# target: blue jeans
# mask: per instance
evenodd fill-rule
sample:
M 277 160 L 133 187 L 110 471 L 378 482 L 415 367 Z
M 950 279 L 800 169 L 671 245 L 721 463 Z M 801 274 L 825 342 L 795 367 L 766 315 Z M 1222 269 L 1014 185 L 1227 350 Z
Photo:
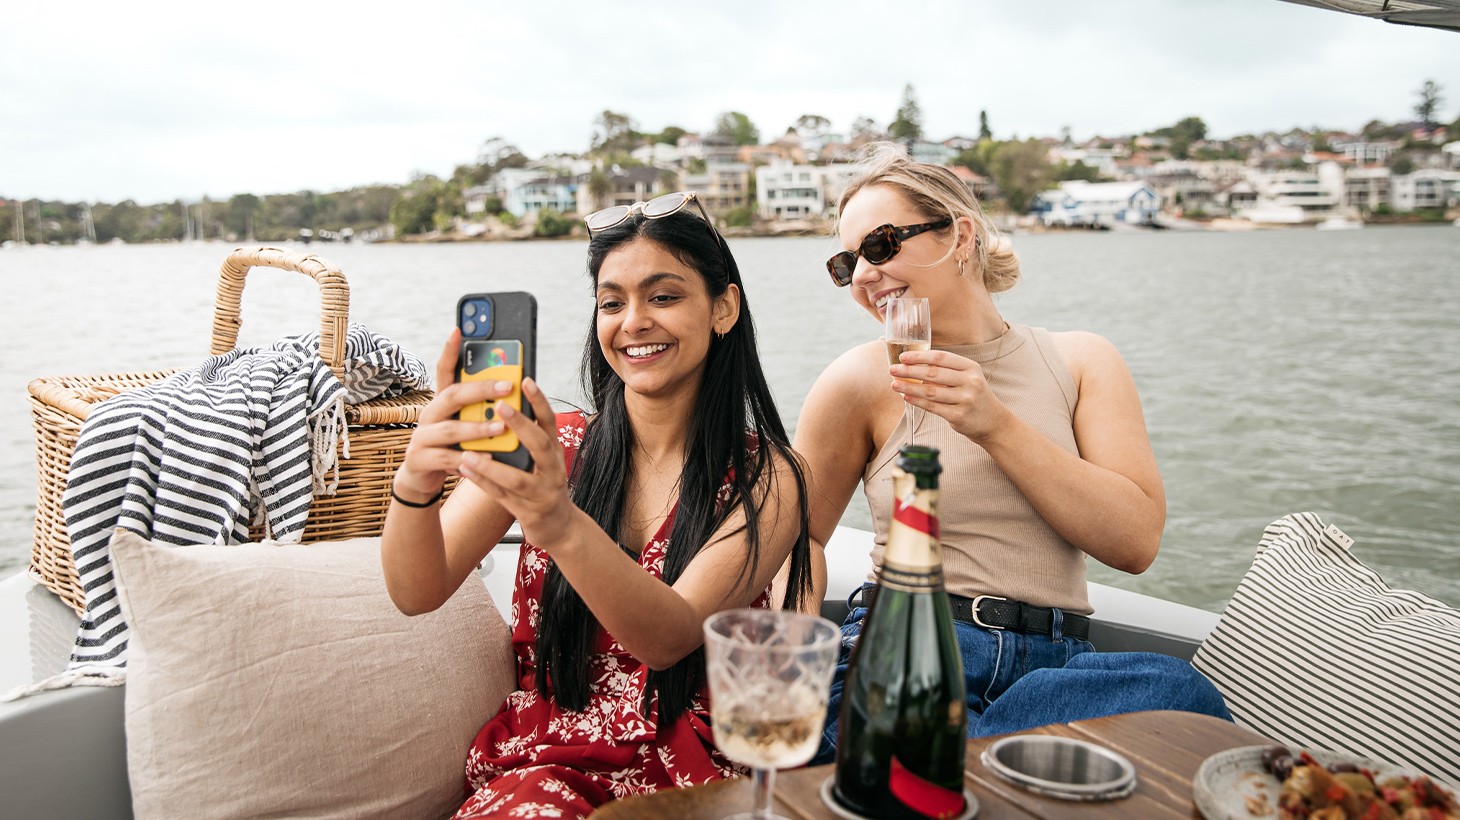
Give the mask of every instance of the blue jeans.
M 1039 726 L 1138 711 L 1164 709 L 1197 712 L 1228 720 L 1232 719 L 1217 689 L 1186 661 L 1153 652 L 1097 652 L 1091 643 L 1060 634 L 1057 624 L 1054 635 L 1035 635 L 988 629 L 960 621 L 954 621 L 965 677 L 970 738 L 1016 732 Z M 860 635 L 867 608 L 853 607 L 842 627 L 842 644 L 830 692 L 828 713 L 821 744 L 811 765 L 833 762 L 845 679 L 851 652 Z

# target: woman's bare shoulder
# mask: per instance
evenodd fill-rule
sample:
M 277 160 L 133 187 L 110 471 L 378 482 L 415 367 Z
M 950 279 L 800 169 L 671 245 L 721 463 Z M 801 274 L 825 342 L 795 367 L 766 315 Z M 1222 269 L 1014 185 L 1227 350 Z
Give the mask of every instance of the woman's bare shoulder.
M 1096 373 L 1113 366 L 1125 370 L 1124 360 L 1115 345 L 1103 336 L 1089 331 L 1051 331 L 1050 336 L 1071 374 L 1078 381 L 1083 374 Z
M 887 361 L 885 344 L 878 339 L 848 349 L 831 362 L 817 379 L 816 386 L 825 385 L 838 392 L 845 390 L 861 390 L 865 388 L 868 377 L 886 376 Z
M 813 384 L 801 409 L 797 438 L 798 442 L 805 443 L 804 431 L 818 430 L 818 438 L 831 432 L 827 425 L 839 430 L 833 437 L 865 430 L 874 411 L 874 402 L 868 400 L 881 380 L 890 383 L 884 344 L 879 340 L 856 346 L 842 353 L 825 368 Z
M 866 397 L 868 387 L 884 376 L 888 367 L 888 357 L 885 344 L 880 341 L 867 341 L 834 358 L 817 378 L 805 400 L 815 403 L 826 401 L 839 404 L 859 396 Z M 865 401 L 858 401 L 858 407 Z

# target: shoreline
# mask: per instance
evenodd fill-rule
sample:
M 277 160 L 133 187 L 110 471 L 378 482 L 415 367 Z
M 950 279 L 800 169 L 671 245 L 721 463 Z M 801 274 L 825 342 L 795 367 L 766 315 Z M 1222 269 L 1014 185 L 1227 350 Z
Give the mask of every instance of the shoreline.
M 1261 223 L 1227 217 L 1217 217 L 1203 220 L 1179 218 L 1152 226 L 1119 223 L 1092 227 L 1082 226 L 1050 226 L 1035 224 L 1010 224 L 1008 219 L 989 219 L 1003 232 L 1010 235 L 1060 233 L 1156 233 L 1171 231 L 1241 232 L 1271 230 L 1314 230 L 1320 222 L 1290 223 Z M 552 237 L 530 235 L 414 235 L 402 238 L 373 240 L 372 244 L 411 244 L 587 240 L 584 233 L 577 229 L 568 234 Z M 802 223 L 780 227 L 753 227 L 719 228 L 719 232 L 727 238 L 830 238 L 836 235 L 829 221 L 826 225 L 813 226 Z M 1450 221 L 1390 215 L 1363 220 L 1363 227 L 1383 227 L 1413 225 L 1453 226 Z
M 1006 235 L 1069 233 L 1159 233 L 1168 231 L 1183 232 L 1239 232 L 1281 230 L 1315 230 L 1320 222 L 1288 223 L 1262 223 L 1227 217 L 1204 219 L 1174 218 L 1152 225 L 1118 223 L 1087 226 L 1043 225 L 994 217 L 988 220 Z M 576 226 L 572 232 L 559 236 L 539 236 L 526 232 L 470 235 L 460 234 L 414 235 L 399 238 L 341 241 L 321 239 L 303 240 L 297 237 L 267 239 L 219 237 L 187 241 L 226 244 L 235 246 L 285 244 L 304 247 L 379 244 L 396 244 L 400 245 L 556 241 L 586 241 L 586 233 Z M 833 225 L 829 220 L 815 224 L 804 220 L 776 226 L 719 228 L 719 232 L 727 238 L 831 238 L 835 236 Z M 1448 219 L 1421 218 L 1405 215 L 1384 215 L 1361 220 L 1361 227 L 1422 226 L 1453 227 L 1457 224 Z M 94 243 L 16 243 L 8 241 L 0 244 L 0 250 L 13 250 L 19 248 L 85 246 Z M 158 240 L 148 242 L 118 243 L 138 245 L 165 245 L 184 244 L 183 240 Z

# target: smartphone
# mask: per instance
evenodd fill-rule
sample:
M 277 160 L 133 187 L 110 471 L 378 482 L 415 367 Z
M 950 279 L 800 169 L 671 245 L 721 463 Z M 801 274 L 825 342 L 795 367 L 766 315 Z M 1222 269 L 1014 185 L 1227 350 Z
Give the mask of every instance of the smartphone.
M 457 382 L 486 381 L 507 381 L 513 384 L 512 393 L 496 402 L 478 402 L 460 409 L 458 418 L 463 421 L 480 422 L 494 420 L 498 403 L 506 403 L 530 418 L 534 416 L 530 404 L 522 399 L 522 379 L 535 376 L 537 305 L 534 295 L 524 292 L 468 293 L 457 302 L 456 320 L 461 336 L 456 372 Z M 460 443 L 460 449 L 489 453 L 496 460 L 529 471 L 533 464 L 530 454 L 512 430 L 507 429 L 501 435 Z

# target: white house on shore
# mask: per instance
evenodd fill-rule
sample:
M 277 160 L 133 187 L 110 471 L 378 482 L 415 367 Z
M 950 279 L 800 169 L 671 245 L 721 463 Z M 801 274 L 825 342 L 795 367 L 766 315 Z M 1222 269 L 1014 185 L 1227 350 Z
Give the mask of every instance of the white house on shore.
M 519 218 L 532 217 L 544 209 L 568 212 L 575 210 L 577 185 L 574 178 L 555 174 L 550 170 L 527 168 L 501 169 L 486 185 L 473 187 L 463 192 L 467 216 L 475 216 L 485 213 L 487 200 L 495 196 L 499 201 L 502 209 Z
M 1268 171 L 1252 170 L 1247 178 L 1257 192 L 1256 201 L 1247 207 L 1233 210 L 1236 217 L 1256 223 L 1285 224 L 1299 224 L 1315 222 L 1334 214 L 1345 206 L 1346 188 L 1345 173 L 1342 167 L 1331 161 L 1319 162 L 1312 171 Z
M 1392 199 L 1395 210 L 1405 212 L 1426 209 L 1443 209 L 1460 203 L 1460 172 L 1435 168 L 1417 170 L 1407 175 L 1395 176 L 1392 181 Z
M 796 165 L 782 161 L 756 168 L 756 207 L 760 216 L 770 219 L 798 219 L 828 215 L 855 172 L 854 166 L 849 164 L 814 165 Z
M 1161 196 L 1146 181 L 1096 183 L 1075 180 L 1060 183 L 1059 188 L 1036 194 L 1030 208 L 1043 226 L 1078 226 L 1091 227 L 1108 226 L 1119 223 L 1137 225 L 1154 223 L 1162 205 Z

